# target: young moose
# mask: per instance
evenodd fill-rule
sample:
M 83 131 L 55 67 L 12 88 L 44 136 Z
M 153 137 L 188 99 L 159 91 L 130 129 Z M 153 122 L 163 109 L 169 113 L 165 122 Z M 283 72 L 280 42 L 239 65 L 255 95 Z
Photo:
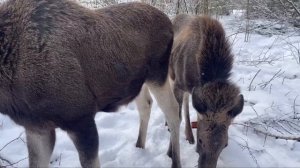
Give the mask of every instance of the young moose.
M 171 129 L 172 161 L 173 167 L 180 167 L 179 142 L 179 129 L 180 117 L 172 113 L 178 113 L 178 105 L 167 80 L 169 59 L 173 41 L 172 23 L 165 14 L 150 6 L 138 3 L 124 4 L 96 10 L 90 10 L 68 0 L 9 0 L 0 6 L 0 112 L 9 116 L 17 123 L 25 127 L 26 132 L 30 167 L 48 167 L 50 158 L 55 142 L 55 128 L 59 127 L 68 133 L 75 145 L 79 154 L 80 162 L 83 167 L 99 167 L 98 148 L 98 135 L 94 119 L 96 112 L 101 111 L 109 112 L 114 111 L 121 105 L 129 103 L 138 95 L 144 83 L 150 88 L 166 116 Z
M 180 107 L 184 104 L 186 124 L 186 135 L 187 139 L 190 143 L 194 143 L 194 140 L 190 123 L 188 105 L 189 94 L 192 94 L 192 104 L 198 113 L 197 146 L 197 151 L 199 154 L 198 167 L 216 167 L 218 158 L 223 148 L 227 147 L 228 139 L 228 129 L 232 119 L 242 112 L 244 100 L 238 87 L 229 80 L 233 62 L 233 57 L 230 46 L 225 36 L 225 33 L 220 23 L 217 21 L 208 17 L 194 17 L 182 14 L 177 16 L 173 21 L 174 37 L 174 43 L 171 56 L 170 65 L 170 70 L 169 74 L 173 84 L 173 90 Z

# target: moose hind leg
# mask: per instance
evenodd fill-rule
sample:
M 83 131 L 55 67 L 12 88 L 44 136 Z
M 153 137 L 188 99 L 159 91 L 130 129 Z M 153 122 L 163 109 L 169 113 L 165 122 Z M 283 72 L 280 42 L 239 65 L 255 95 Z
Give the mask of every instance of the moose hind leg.
M 175 98 L 178 103 L 179 106 L 178 111 L 178 113 L 181 121 L 181 113 L 183 112 L 181 112 L 183 100 L 183 96 L 184 92 L 178 88 L 176 87 L 175 86 L 174 81 L 173 81 L 170 79 L 169 79 L 171 87 L 171 88 L 173 91 Z M 170 142 L 167 154 L 168 154 L 168 156 L 172 158 L 172 152 L 173 154 L 172 148 L 173 150 L 171 140 Z
M 92 118 L 88 118 L 90 119 L 84 119 L 77 121 L 79 122 L 74 123 L 75 126 L 71 129 L 67 131 L 69 136 L 72 140 L 79 154 L 79 156 L 80 162 L 82 167 L 86 167 L 93 168 L 100 167 L 100 161 L 99 163 L 98 153 L 99 143 L 98 134 L 94 119 Z
M 135 100 L 139 114 L 140 120 L 139 134 L 138 137 L 136 144 L 136 147 L 143 148 L 145 148 L 146 139 L 148 124 L 150 116 L 152 103 L 153 101 L 149 92 L 148 86 L 144 85 L 143 86 L 140 93 Z
M 26 133 L 27 145 L 29 157 L 29 167 L 33 168 L 42 167 L 48 167 L 55 143 L 55 130 L 50 130 L 34 131 L 30 129 L 26 129 Z
M 189 95 L 186 91 L 184 94 L 183 101 L 184 112 L 185 124 L 185 131 L 186 139 L 190 144 L 194 144 L 195 142 L 190 122 L 189 107 Z
M 157 85 L 152 83 L 147 83 L 151 92 L 155 97 L 159 106 L 165 115 L 167 120 L 168 126 L 170 130 L 171 135 L 170 140 L 171 138 L 172 154 L 172 167 L 181 167 L 180 158 L 179 134 L 179 129 L 181 120 L 180 118 L 179 111 L 179 107 L 174 95 L 169 84 L 168 79 L 165 83 L 160 86 Z

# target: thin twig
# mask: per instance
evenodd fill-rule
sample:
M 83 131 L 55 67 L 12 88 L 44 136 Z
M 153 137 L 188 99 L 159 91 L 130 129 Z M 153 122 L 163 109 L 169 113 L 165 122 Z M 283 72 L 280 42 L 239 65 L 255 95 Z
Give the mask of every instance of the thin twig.
M 249 91 L 251 91 L 252 85 L 253 82 L 256 77 L 261 70 L 260 68 L 256 73 L 254 77 L 252 79 L 249 85 L 248 90 Z
M 296 101 L 299 95 L 297 95 L 294 100 L 293 107 L 294 118 L 295 120 L 297 116 L 296 109 Z
M 286 93 L 285 96 L 286 96 L 292 92 L 290 91 Z
M 254 108 L 253 106 L 250 106 L 256 114 L 258 116 L 259 116 L 257 112 Z
M 20 139 L 21 135 L 22 137 L 23 132 L 21 133 L 20 134 L 17 138 L 16 138 L 12 140 L 3 146 L 0 150 L 1 151 L 7 146 L 13 142 L 19 139 Z
M 294 134 L 289 131 L 291 130 L 289 130 L 283 125 L 279 122 L 273 121 L 286 132 L 292 135 Z M 283 134 L 282 131 L 281 134 Z
M 272 80 L 273 80 L 278 76 L 276 75 L 280 76 L 278 75 L 281 71 L 281 69 L 275 73 L 269 81 L 259 84 L 262 86 L 260 87 L 264 89 Z M 284 73 L 283 71 L 282 75 Z
M 286 77 L 285 75 L 282 81 L 282 85 L 283 85 L 286 78 Z
M 12 164 L 8 159 L 4 158 L 0 155 L 0 160 L 1 160 L 9 164 Z M 0 167 L 2 167 L 1 164 Z
M 245 145 L 240 143 L 235 140 L 233 141 L 236 141 L 240 147 L 244 150 L 244 149 L 248 149 L 247 150 L 249 154 L 256 164 L 256 168 L 257 166 L 259 168 L 260 166 L 255 156 L 252 151 L 253 149 L 250 148 L 247 140 L 243 139 L 244 138 L 238 137 L 245 142 Z
M 12 166 L 19 163 L 20 162 L 25 160 L 29 158 L 27 157 L 24 158 L 16 162 L 9 164 L 3 166 L 3 167 L 7 167 Z

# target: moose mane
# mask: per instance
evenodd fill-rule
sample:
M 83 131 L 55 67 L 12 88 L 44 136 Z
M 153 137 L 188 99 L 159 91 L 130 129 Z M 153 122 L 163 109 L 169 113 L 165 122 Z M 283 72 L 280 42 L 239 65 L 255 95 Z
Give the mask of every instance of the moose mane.
M 190 25 L 192 30 L 202 32 L 197 34 L 202 37 L 198 37 L 201 39 L 199 49 L 198 55 L 196 57 L 199 66 L 200 76 L 200 81 L 203 86 L 206 83 L 211 82 L 216 80 L 227 81 L 230 76 L 233 62 L 233 56 L 231 52 L 231 47 L 228 41 L 225 36 L 225 32 L 221 24 L 217 21 L 213 19 L 206 17 L 198 17 L 192 21 Z

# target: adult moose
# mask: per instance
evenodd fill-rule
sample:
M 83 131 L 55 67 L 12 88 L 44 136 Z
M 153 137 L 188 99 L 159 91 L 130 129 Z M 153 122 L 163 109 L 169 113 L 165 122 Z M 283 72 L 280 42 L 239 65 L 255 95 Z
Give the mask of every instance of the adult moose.
M 68 0 L 9 0 L 0 6 L 0 112 L 9 116 L 18 124 L 24 126 L 26 133 L 30 167 L 47 167 L 55 142 L 55 128 L 59 127 L 67 132 L 73 141 L 79 154 L 80 162 L 83 167 L 99 167 L 98 148 L 98 135 L 94 119 L 96 112 L 101 111 L 109 112 L 116 111 L 119 106 L 128 103 L 138 95 L 144 83 L 148 86 L 158 100 L 159 104 L 166 116 L 171 128 L 171 144 L 173 145 L 172 162 L 173 167 L 180 167 L 179 148 L 179 115 L 172 115 L 178 111 L 178 105 L 167 81 L 169 58 L 173 41 L 172 23 L 165 14 L 150 6 L 138 3 L 123 4 L 97 10 L 90 10 Z
M 203 16 L 192 16 L 181 14 L 176 17 L 173 21 L 174 33 L 174 42 L 170 62 L 170 77 L 173 83 L 173 91 L 181 109 L 182 104 L 184 104 L 186 125 L 186 135 L 187 139 L 190 143 L 194 143 L 194 140 L 190 123 L 188 106 L 189 94 L 192 94 L 192 103 L 198 114 L 197 139 L 197 151 L 199 154 L 198 167 L 216 167 L 218 158 L 223 148 L 227 147 L 228 139 L 228 129 L 232 119 L 242 112 L 244 100 L 238 87 L 229 80 L 233 62 L 233 57 L 229 43 L 226 38 L 224 30 L 219 22 L 211 18 Z

